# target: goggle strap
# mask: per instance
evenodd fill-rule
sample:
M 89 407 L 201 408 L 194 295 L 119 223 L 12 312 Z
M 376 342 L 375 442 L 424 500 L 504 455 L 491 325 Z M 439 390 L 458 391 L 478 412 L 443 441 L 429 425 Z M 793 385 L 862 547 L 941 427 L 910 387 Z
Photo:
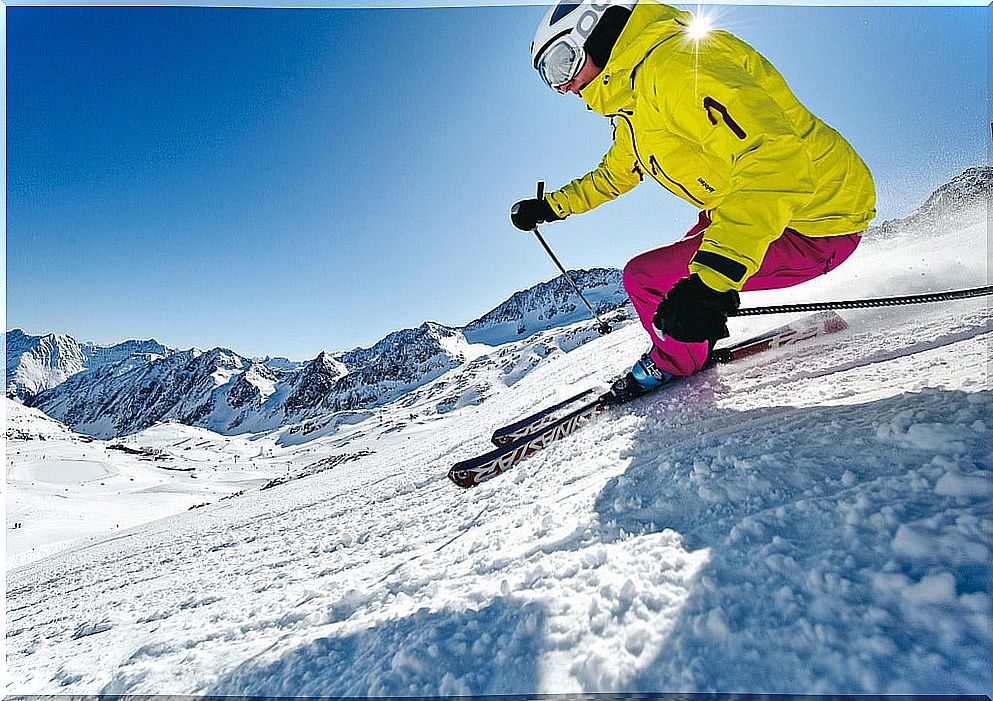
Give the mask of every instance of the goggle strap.
M 591 6 L 584 10 L 580 18 L 580 22 L 573 28 L 569 34 L 570 39 L 585 52 L 585 42 L 594 29 L 602 18 L 606 11 L 612 4 L 608 2 L 603 4 L 603 9 Z M 582 29 L 583 19 L 591 15 L 595 17 L 595 21 L 592 28 L 585 30 Z

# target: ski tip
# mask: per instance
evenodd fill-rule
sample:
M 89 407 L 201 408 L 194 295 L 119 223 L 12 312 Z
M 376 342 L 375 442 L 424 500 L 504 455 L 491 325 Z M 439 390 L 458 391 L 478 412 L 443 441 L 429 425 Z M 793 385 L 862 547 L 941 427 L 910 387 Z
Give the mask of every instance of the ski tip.
M 469 481 L 468 476 L 455 471 L 450 471 L 448 474 L 448 478 L 457 486 L 464 489 L 468 489 L 475 486 L 475 483 Z

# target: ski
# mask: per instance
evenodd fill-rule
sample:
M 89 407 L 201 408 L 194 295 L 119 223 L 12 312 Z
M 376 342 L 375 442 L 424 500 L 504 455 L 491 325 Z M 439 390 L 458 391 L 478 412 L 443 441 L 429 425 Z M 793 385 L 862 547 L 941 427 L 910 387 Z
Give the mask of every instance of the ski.
M 457 485 L 468 488 L 490 479 L 511 468 L 523 459 L 574 432 L 608 407 L 594 389 L 588 389 L 497 430 L 491 439 L 498 447 L 474 458 L 456 463 L 447 475 Z M 793 345 L 817 337 L 847 329 L 847 324 L 836 312 L 820 312 L 803 318 L 724 348 L 713 350 L 705 367 L 731 362 L 771 349 Z
M 536 432 L 543 427 L 556 422 L 559 417 L 555 415 L 565 407 L 581 400 L 592 398 L 595 390 L 591 388 L 577 394 L 551 406 L 545 408 L 516 422 L 497 429 L 491 437 L 492 443 L 497 446 L 506 446 L 523 437 Z
M 450 469 L 448 476 L 458 486 L 469 488 L 494 477 L 511 468 L 523 459 L 574 432 L 596 415 L 604 411 L 606 406 L 598 395 L 597 398 L 589 401 L 561 416 L 537 431 L 477 457 L 457 463 Z
M 816 337 L 845 330 L 849 326 L 836 312 L 828 311 L 813 314 L 728 347 L 714 350 L 708 360 L 708 365 L 723 364 L 775 348 L 793 345 Z

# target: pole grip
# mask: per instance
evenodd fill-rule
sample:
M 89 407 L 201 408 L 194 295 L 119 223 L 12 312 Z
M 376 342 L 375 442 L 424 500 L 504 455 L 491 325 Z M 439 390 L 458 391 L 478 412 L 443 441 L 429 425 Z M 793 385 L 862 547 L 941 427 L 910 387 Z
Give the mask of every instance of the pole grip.
M 537 181 L 537 193 L 536 197 L 539 201 L 543 200 L 544 196 L 544 189 L 545 185 L 544 181 Z

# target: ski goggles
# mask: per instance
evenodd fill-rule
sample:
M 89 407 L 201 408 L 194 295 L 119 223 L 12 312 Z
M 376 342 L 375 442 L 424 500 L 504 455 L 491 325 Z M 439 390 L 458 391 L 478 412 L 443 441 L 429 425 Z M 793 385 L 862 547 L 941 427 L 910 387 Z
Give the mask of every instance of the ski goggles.
M 545 50 L 538 61 L 536 67 L 541 77 L 548 86 L 560 92 L 560 88 L 575 78 L 579 73 L 585 61 L 586 56 L 585 51 L 570 34 L 554 39 Z

